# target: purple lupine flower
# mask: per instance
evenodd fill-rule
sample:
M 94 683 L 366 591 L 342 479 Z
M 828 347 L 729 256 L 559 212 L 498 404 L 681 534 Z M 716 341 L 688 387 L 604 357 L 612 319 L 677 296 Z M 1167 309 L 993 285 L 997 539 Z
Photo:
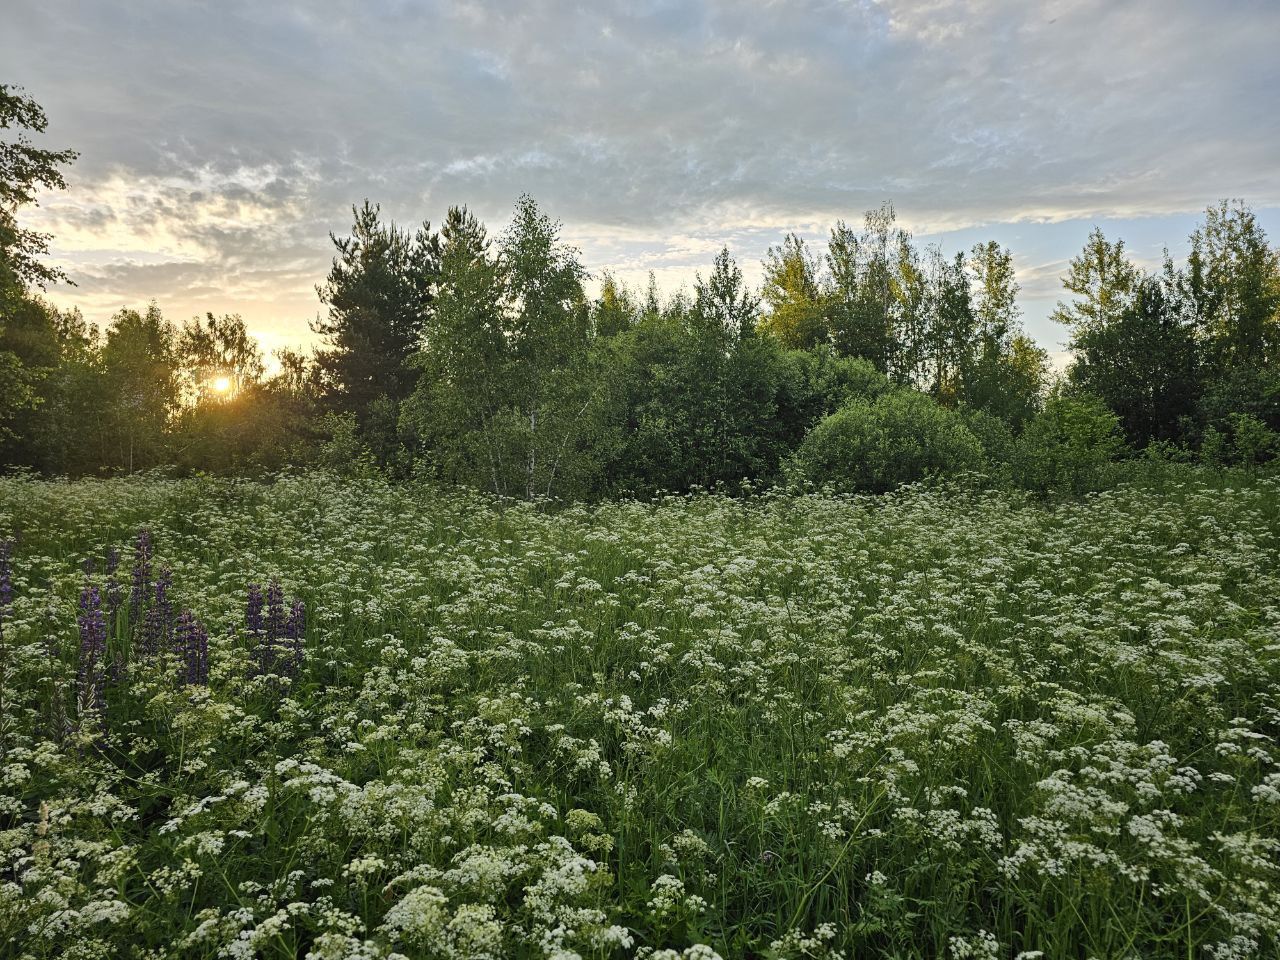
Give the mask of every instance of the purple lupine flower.
M 208 633 L 189 611 L 184 611 L 178 618 L 174 634 L 174 641 L 182 661 L 180 668 L 180 682 L 190 685 L 208 686 Z
M 0 543 L 0 617 L 12 602 L 12 574 L 11 561 L 13 542 L 8 539 L 2 539 Z
M 169 647 L 172 633 L 172 605 L 168 595 L 172 580 L 171 570 L 167 567 L 161 569 L 159 576 L 154 586 L 154 601 L 146 611 L 142 641 L 142 652 L 147 655 L 153 655 Z
M 153 547 L 151 531 L 144 529 L 139 532 L 135 542 L 130 607 L 131 622 L 136 623 L 145 601 L 151 590 L 151 564 Z
M 263 598 L 261 587 L 255 583 L 250 583 L 247 589 L 246 618 L 246 627 L 249 633 L 256 635 L 263 633 Z
M 274 579 L 269 583 L 266 593 L 266 614 L 265 623 L 267 640 L 273 644 L 284 636 L 285 620 L 284 595 L 280 583 Z
M 285 612 L 283 591 L 278 581 L 273 579 L 269 582 L 265 595 L 266 611 L 264 620 L 265 635 L 259 639 L 259 649 L 258 653 L 261 672 L 265 674 L 280 674 L 284 668 L 281 655 L 281 642 L 283 638 L 285 626 Z
M 120 585 L 117 575 L 120 557 L 120 551 L 113 547 L 108 550 L 106 558 L 105 571 L 107 575 L 106 588 L 106 605 L 110 627 L 113 633 L 116 629 L 119 610 L 121 606 L 121 594 Z
M 251 640 L 250 657 L 251 661 L 250 676 L 281 674 L 296 676 L 302 662 L 306 619 L 304 602 L 295 598 L 286 612 L 284 593 L 278 580 L 271 579 L 264 594 L 258 584 L 250 584 L 246 617 L 246 623 Z
M 270 653 L 266 640 L 263 615 L 264 599 L 260 585 L 252 582 L 247 589 L 246 616 L 245 622 L 251 645 L 250 656 L 250 677 L 268 673 Z
M 104 663 L 106 655 L 106 626 L 101 607 L 101 598 L 97 586 L 86 586 L 80 596 L 80 613 L 78 619 L 80 639 L 77 703 L 82 716 L 91 711 L 100 713 L 105 709 L 104 690 Z
M 284 630 L 284 637 L 287 642 L 288 668 L 291 675 L 296 677 L 303 662 L 306 621 L 305 603 L 300 599 L 296 597 L 292 602 L 289 614 Z
M 3 539 L 0 543 L 0 610 L 8 608 L 12 602 L 12 572 L 11 561 L 13 545 L 13 540 Z
M 0 543 L 0 641 L 3 641 L 4 629 L 4 622 L 7 617 L 8 611 L 12 604 L 12 580 L 11 557 L 13 544 L 11 540 L 3 539 Z

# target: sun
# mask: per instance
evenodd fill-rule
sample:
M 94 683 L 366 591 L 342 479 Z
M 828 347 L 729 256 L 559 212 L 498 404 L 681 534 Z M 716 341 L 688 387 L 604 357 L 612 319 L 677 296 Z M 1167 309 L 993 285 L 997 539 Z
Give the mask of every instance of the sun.
M 226 394 L 231 390 L 232 384 L 230 379 L 225 376 L 219 376 L 212 381 L 212 387 L 214 391 L 220 394 Z

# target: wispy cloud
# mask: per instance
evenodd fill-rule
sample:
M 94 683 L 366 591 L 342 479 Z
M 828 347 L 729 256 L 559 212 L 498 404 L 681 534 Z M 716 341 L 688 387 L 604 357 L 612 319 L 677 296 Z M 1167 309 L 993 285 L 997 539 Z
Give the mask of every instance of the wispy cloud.
M 369 196 L 402 223 L 440 218 L 448 204 L 465 203 L 497 225 L 518 193 L 529 192 L 564 222 L 589 263 L 638 280 L 652 267 L 666 284 L 687 281 L 722 242 L 751 265 L 787 229 L 817 237 L 838 217 L 852 219 L 889 197 L 919 234 L 954 235 L 981 227 L 1001 239 L 1027 236 L 1032 224 L 1184 216 L 1220 196 L 1243 196 L 1260 208 L 1280 208 L 1280 126 L 1274 110 L 1280 6 L 1264 2 L 971 0 L 622 2 L 303 3 L 11 0 L 0 45 L 5 81 L 24 84 L 51 113 L 50 142 L 81 149 L 68 193 L 48 198 L 38 215 L 81 287 L 59 296 L 97 312 L 155 297 L 173 316 L 234 309 L 275 338 L 303 339 L 329 255 L 327 233 L 347 228 L 350 204 Z M 1030 314 L 1042 316 L 1053 297 L 1048 273 L 1083 242 L 1085 228 L 1022 251 Z

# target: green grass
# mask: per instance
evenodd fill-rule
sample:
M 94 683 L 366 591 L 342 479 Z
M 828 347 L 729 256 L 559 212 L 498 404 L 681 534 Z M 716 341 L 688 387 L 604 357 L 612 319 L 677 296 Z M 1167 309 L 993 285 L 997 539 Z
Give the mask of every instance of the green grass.
M 712 495 L 550 510 L 427 489 L 309 477 L 267 485 L 208 481 L 0 482 L 0 537 L 16 532 L 14 597 L 0 647 L 0 955 L 32 957 L 684 957 L 917 957 L 1180 958 L 1276 956 L 1280 912 L 1280 481 L 1187 474 L 1049 506 L 1012 494 L 919 488 L 880 498 L 770 496 L 737 501 Z M 209 688 L 179 685 L 174 656 L 122 658 L 131 630 L 113 632 L 105 715 L 77 711 L 77 600 L 91 559 L 99 586 L 107 547 L 120 546 L 126 594 L 132 536 L 144 525 L 154 533 L 155 565 L 172 567 L 174 606 L 192 611 L 212 633 Z M 250 677 L 244 586 L 274 578 L 309 607 L 305 662 L 297 678 Z

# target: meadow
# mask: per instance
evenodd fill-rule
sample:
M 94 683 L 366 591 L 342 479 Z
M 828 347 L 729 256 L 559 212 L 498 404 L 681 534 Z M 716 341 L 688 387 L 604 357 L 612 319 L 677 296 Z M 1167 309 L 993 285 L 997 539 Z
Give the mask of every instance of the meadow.
M 609 958 L 1197 958 L 1276 957 L 1280 935 L 1280 480 L 1192 470 L 1052 504 L 1015 493 L 917 485 L 882 497 L 771 493 L 735 499 L 706 493 L 646 502 L 548 507 L 422 487 L 307 475 L 272 482 L 147 479 L 64 482 L 0 480 L 0 956 L 16 957 Z

